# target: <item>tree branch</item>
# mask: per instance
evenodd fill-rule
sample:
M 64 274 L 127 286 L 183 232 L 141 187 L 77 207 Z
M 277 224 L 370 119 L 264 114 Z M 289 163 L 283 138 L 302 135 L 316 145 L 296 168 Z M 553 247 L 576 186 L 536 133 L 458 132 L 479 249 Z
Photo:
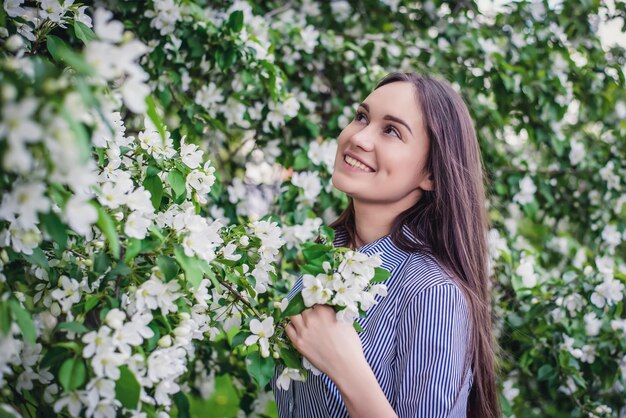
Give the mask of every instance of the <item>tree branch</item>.
M 252 311 L 256 318 L 260 320 L 262 319 L 260 315 L 248 301 L 235 289 L 229 284 L 219 279 L 218 280 L 220 284 L 221 284 L 228 289 L 228 291 L 232 294 Z
M 292 3 L 293 2 L 289 1 L 282 6 L 269 12 L 264 15 L 264 18 L 269 18 L 279 14 L 287 10 L 292 7 Z

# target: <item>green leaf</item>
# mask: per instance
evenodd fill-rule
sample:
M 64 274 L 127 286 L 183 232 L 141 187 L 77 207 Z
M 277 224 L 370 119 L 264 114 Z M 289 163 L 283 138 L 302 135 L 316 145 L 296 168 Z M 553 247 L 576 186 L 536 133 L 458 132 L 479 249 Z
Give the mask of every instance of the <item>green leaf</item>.
M 60 347 L 53 347 L 46 352 L 40 363 L 39 368 L 50 368 L 52 369 L 62 363 L 62 361 L 73 354 L 72 352 L 64 348 Z
M 175 260 L 168 256 L 161 255 L 157 259 L 157 265 L 163 274 L 166 281 L 170 281 L 172 279 L 178 274 L 179 270 L 178 265 Z
M 186 395 L 182 392 L 178 392 L 173 396 L 176 407 L 178 411 L 177 418 L 190 418 L 190 406 L 189 401 Z
M 61 39 L 56 36 L 52 35 L 48 35 L 46 40 L 47 42 L 47 48 L 54 60 L 58 61 L 62 61 L 62 48 L 67 48 L 65 44 Z
M 21 306 L 17 300 L 13 299 L 9 300 L 9 302 L 13 317 L 21 330 L 25 340 L 29 343 L 34 345 L 36 341 L 36 329 L 29 313 L 23 308 Z
M 331 244 L 334 242 L 335 238 L 335 230 L 332 228 L 328 226 L 322 226 L 320 229 L 320 236 L 325 240 L 326 244 Z
M 247 370 L 256 382 L 259 388 L 263 388 L 267 385 L 274 373 L 275 363 L 272 357 L 261 357 L 259 350 L 246 355 Z
M 113 220 L 108 213 L 107 213 L 101 205 L 93 203 L 98 212 L 98 219 L 97 224 L 100 229 L 109 243 L 109 247 L 113 255 L 117 259 L 120 255 L 120 244 L 118 235 L 115 228 L 115 224 Z
M 41 267 L 45 269 L 49 269 L 49 265 L 48 260 L 42 250 L 38 247 L 33 249 L 33 254 L 29 255 L 23 255 L 24 259 L 25 259 L 33 264 Z
M 304 152 L 298 152 L 295 156 L 293 167 L 294 170 L 297 171 L 303 170 L 309 167 L 311 163 L 306 153 Z
M 83 41 L 86 44 L 91 41 L 97 39 L 95 32 L 85 24 L 75 19 L 74 24 L 74 31 L 77 37 Z
M 89 331 L 82 323 L 76 322 L 62 322 L 64 323 L 60 323 L 57 327 L 58 330 L 67 330 L 80 334 L 85 333 Z
M 78 72 L 82 74 L 88 75 L 92 74 L 93 71 L 91 67 L 84 59 L 81 55 L 75 52 L 70 48 L 67 45 L 61 38 L 53 35 L 47 35 L 47 48 L 54 60 L 58 62 L 63 62 L 72 67 Z
M 140 393 L 140 386 L 134 374 L 129 369 L 126 365 L 125 366 L 120 367 L 120 377 L 116 382 L 115 390 L 116 394 L 116 399 L 119 400 L 123 407 L 132 410 L 136 409 L 139 401 Z
M 233 348 L 242 345 L 247 338 L 247 337 L 251 335 L 251 333 L 243 331 L 238 333 L 232 338 L 231 345 Z
M 128 244 L 126 248 L 124 259 L 125 262 L 127 263 L 134 259 L 141 251 L 142 247 L 142 240 L 132 238 L 128 240 Z
M 183 269 L 184 270 L 186 279 L 197 289 L 202 279 L 203 275 L 201 268 L 197 260 L 193 257 L 188 257 L 184 252 L 183 247 L 177 246 L 174 250 L 176 259 Z
M 168 173 L 168 180 L 176 197 L 186 194 L 185 181 L 184 177 L 178 170 L 173 170 Z
M 293 297 L 290 301 L 287 307 L 282 314 L 283 319 L 284 318 L 292 316 L 299 314 L 306 309 L 303 298 L 301 292 L 297 292 L 299 293 Z
M 98 274 L 103 274 L 111 265 L 111 260 L 107 254 L 103 252 L 99 252 L 94 255 L 93 271 Z
M 353 324 L 354 329 L 359 333 L 363 332 L 364 331 L 360 324 L 359 323 L 355 321 Z
M 100 299 L 100 297 L 95 295 L 90 295 L 92 296 L 87 297 L 84 307 L 84 312 L 86 313 L 90 311 L 99 303 Z
M 231 47 L 226 50 L 224 57 L 223 66 L 224 64 L 224 69 L 228 69 L 229 68 L 233 65 L 236 60 L 238 54 L 236 49 L 235 49 Z
M 129 266 L 124 263 L 119 263 L 106 275 L 110 278 L 113 278 L 119 276 L 120 276 L 124 277 L 129 275 L 132 271 Z
M 69 358 L 64 362 L 59 371 L 58 375 L 58 379 L 66 392 L 69 392 L 78 388 L 85 382 L 86 374 L 86 369 L 85 364 L 82 358 Z
M 0 331 L 3 335 L 7 335 L 10 330 L 12 322 L 11 318 L 10 307 L 7 302 L 0 301 Z
M 375 283 L 382 282 L 386 280 L 390 277 L 391 273 L 388 271 L 382 268 L 378 267 L 375 268 L 375 273 L 374 277 L 370 280 L 371 283 Z
M 153 123 L 157 129 L 162 139 L 164 139 L 166 135 L 165 134 L 165 127 L 164 123 L 157 110 L 156 103 L 152 95 L 146 97 L 147 112 L 146 112 L 150 119 Z
M 161 180 L 157 175 L 146 177 L 143 183 L 144 188 L 150 192 L 151 196 L 151 201 L 153 206 L 157 211 L 159 210 L 163 194 L 163 186 Z
M 545 380 L 551 376 L 552 374 L 553 376 L 554 371 L 553 367 L 549 364 L 545 364 L 539 368 L 537 376 L 538 380 Z
M 238 33 L 239 32 L 243 29 L 244 21 L 244 15 L 242 11 L 240 10 L 236 10 L 230 14 L 228 21 L 228 25 L 233 31 Z
M 40 215 L 40 218 L 45 231 L 51 236 L 53 240 L 57 243 L 61 250 L 65 250 L 67 243 L 68 235 L 66 226 L 61 220 L 53 211 L 45 214 Z
M 310 274 L 316 276 L 316 275 L 325 273 L 325 272 L 321 264 L 313 263 L 311 264 L 303 265 L 301 268 L 301 272 L 304 273 Z
M 321 257 L 328 254 L 331 250 L 327 244 L 319 244 L 307 243 L 303 245 L 303 254 L 306 260 L 313 260 Z
M 302 367 L 301 357 L 295 349 L 291 348 L 283 348 L 280 350 L 281 356 L 286 366 L 290 368 L 294 368 L 298 369 Z

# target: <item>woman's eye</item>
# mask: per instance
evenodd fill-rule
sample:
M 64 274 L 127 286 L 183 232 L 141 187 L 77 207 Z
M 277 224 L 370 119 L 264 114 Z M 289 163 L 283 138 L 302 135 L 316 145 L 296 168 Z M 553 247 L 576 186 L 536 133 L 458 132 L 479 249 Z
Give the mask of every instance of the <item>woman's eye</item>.
M 354 120 L 359 122 L 364 121 L 366 122 L 367 121 L 367 117 L 364 113 L 359 111 L 359 112 L 356 113 Z
M 384 131 L 387 135 L 388 134 L 395 136 L 400 139 L 401 139 L 401 137 L 399 131 L 394 127 L 390 125 L 391 126 L 387 126 Z

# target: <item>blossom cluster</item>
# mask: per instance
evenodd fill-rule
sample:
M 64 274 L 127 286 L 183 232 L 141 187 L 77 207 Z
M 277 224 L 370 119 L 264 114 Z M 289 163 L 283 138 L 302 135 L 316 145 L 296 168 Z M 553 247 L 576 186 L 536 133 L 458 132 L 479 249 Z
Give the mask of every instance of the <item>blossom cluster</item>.
M 375 296 L 386 296 L 387 292 L 386 285 L 382 283 L 370 284 L 375 275 L 375 268 L 380 266 L 382 262 L 379 256 L 369 256 L 360 252 L 348 251 L 337 270 L 333 271 L 331 264 L 327 261 L 323 262 L 322 267 L 324 272 L 316 275 L 306 274 L 302 276 L 303 289 L 302 294 L 305 306 L 310 307 L 316 304 L 328 304 L 341 309 L 337 313 L 337 319 L 347 323 L 353 323 L 359 316 L 360 311 L 367 311 L 376 301 Z

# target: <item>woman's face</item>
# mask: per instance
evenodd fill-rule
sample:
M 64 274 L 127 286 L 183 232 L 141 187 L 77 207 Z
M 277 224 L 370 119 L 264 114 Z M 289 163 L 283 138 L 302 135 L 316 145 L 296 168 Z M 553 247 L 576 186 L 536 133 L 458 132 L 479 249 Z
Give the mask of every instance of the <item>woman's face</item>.
M 332 180 L 335 187 L 353 198 L 355 203 L 392 204 L 406 209 L 414 205 L 421 197 L 424 190 L 432 190 L 433 185 L 425 168 L 429 146 L 413 85 L 408 82 L 393 82 L 375 90 L 359 105 L 355 118 L 339 135 L 337 152 Z

